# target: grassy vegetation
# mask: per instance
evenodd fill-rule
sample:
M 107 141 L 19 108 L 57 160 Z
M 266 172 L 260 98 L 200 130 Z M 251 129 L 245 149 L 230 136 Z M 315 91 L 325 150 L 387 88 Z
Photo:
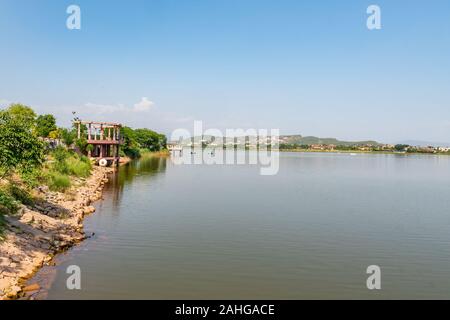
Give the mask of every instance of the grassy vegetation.
M 47 178 L 49 188 L 54 191 L 58 191 L 63 192 L 70 188 L 71 184 L 69 176 L 67 175 L 56 172 L 50 172 Z
M 18 207 L 18 203 L 14 197 L 10 195 L 7 191 L 2 188 L 1 190 L 0 188 L 0 215 L 15 214 L 13 213 L 17 212 Z
M 20 187 L 19 185 L 11 183 L 8 187 L 8 192 L 11 197 L 15 200 L 23 204 L 28 206 L 32 206 L 34 204 L 34 200 L 31 194 L 26 188 L 27 187 Z
M 4 240 L 4 231 L 5 223 L 3 215 L 0 212 L 0 241 Z
M 33 199 L 33 189 L 46 184 L 51 190 L 64 192 L 70 188 L 74 177 L 85 178 L 91 175 L 92 165 L 89 159 L 81 154 L 86 154 L 93 149 L 93 145 L 88 145 L 85 138 L 78 139 L 77 128 L 57 128 L 55 116 L 49 114 L 38 116 L 30 107 L 20 104 L 12 104 L 8 107 L 0 110 L 0 236 L 4 232 L 5 216 L 15 214 L 18 210 L 21 204 L 32 206 L 37 199 Z M 148 129 L 140 129 L 134 130 L 128 127 L 122 127 L 121 134 L 123 141 L 122 154 L 135 159 L 147 151 L 157 152 L 166 149 L 166 137 Z M 59 147 L 55 149 L 47 142 L 46 137 L 63 143 L 64 147 Z M 86 127 L 82 127 L 81 131 L 86 132 Z
M 3 240 L 5 223 L 4 216 L 16 213 L 18 209 L 18 202 L 11 196 L 7 190 L 4 189 L 7 189 L 3 187 L 1 188 L 0 189 L 0 240 Z
M 65 192 L 71 185 L 71 181 L 70 176 L 86 178 L 90 175 L 92 168 L 92 164 L 88 158 L 69 151 L 61 147 L 54 150 L 50 155 L 53 159 L 44 169 L 47 184 L 51 190 Z
M 150 151 L 147 149 L 141 149 L 140 151 L 141 157 L 153 157 L 151 156 L 163 157 L 170 156 L 170 152 L 166 149 L 159 151 Z
M 71 187 L 71 177 L 80 177 L 85 178 L 90 175 L 92 168 L 92 164 L 88 158 L 62 148 L 57 148 L 49 153 L 48 161 L 41 168 L 29 171 L 9 181 L 4 180 L 0 188 L 0 241 L 3 237 L 5 221 L 4 216 L 15 214 L 21 204 L 29 206 L 33 206 L 35 200 L 31 193 L 31 189 L 39 185 L 48 185 L 49 188 L 54 191 L 64 192 Z

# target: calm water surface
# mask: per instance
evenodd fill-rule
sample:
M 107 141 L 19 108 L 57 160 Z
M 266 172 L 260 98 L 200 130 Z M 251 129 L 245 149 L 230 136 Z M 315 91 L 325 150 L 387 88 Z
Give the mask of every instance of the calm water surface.
M 49 279 L 47 299 L 131 298 L 136 299 L 245 299 L 424 298 L 450 298 L 450 157 L 359 154 L 281 153 L 280 170 L 276 176 L 260 176 L 258 166 L 174 165 L 170 159 L 146 158 L 122 168 L 105 190 L 104 201 L 97 203 L 97 212 L 85 220 L 87 234 L 95 232 L 95 236 L 60 257 L 58 266 L 37 275 Z M 366 267 L 374 263 L 382 268 L 382 290 L 374 292 L 366 288 Z M 66 290 L 66 267 L 77 264 L 82 270 L 82 290 Z

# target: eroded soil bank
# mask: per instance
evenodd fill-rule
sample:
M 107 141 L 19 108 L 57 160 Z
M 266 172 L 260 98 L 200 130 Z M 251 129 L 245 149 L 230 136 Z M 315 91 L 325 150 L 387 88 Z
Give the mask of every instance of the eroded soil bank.
M 33 276 L 38 269 L 51 262 L 54 255 L 67 249 L 82 241 L 86 238 L 83 228 L 83 218 L 87 215 L 93 213 L 96 209 L 90 204 L 101 198 L 103 186 L 108 180 L 108 174 L 114 171 L 110 168 L 94 167 L 91 176 L 85 179 L 78 178 L 73 181 L 73 186 L 70 192 L 63 193 L 53 192 L 44 187 L 40 187 L 38 191 L 42 200 L 31 207 L 22 206 L 17 214 L 6 218 L 7 223 L 5 235 L 5 239 L 0 244 L 0 300 L 9 299 L 16 299 L 24 296 L 28 293 L 39 290 L 39 285 L 25 286 L 26 280 Z

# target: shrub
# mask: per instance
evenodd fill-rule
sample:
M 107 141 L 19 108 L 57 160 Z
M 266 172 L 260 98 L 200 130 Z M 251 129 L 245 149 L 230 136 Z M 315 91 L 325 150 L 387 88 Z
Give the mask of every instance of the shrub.
M 54 191 L 60 191 L 62 192 L 68 189 L 71 185 L 70 179 L 67 175 L 56 172 L 51 172 L 49 175 L 48 180 L 48 184 L 50 189 Z
M 36 187 L 45 180 L 44 172 L 40 169 L 35 169 L 27 171 L 28 172 L 21 172 L 21 176 L 20 174 L 22 180 L 27 186 L 32 188 Z
M 56 162 L 63 162 L 70 156 L 70 152 L 65 149 L 64 147 L 59 146 L 53 150 L 52 154 Z
M 53 156 L 55 161 L 51 169 L 52 172 L 56 172 L 63 175 L 71 175 L 79 177 L 89 177 L 91 170 L 91 163 L 89 159 L 84 156 L 80 156 L 75 153 L 68 151 L 61 147 L 57 147 L 53 152 Z
M 86 152 L 93 152 L 94 150 L 94 146 L 92 144 L 88 144 L 86 147 Z
M 86 152 L 86 149 L 88 145 L 87 140 L 84 138 L 80 138 L 82 139 L 77 139 L 76 138 L 75 143 L 77 147 L 80 152 Z
M 29 205 L 29 206 L 34 204 L 34 202 L 33 198 L 27 190 L 21 188 L 15 184 L 10 184 L 8 188 L 8 191 L 11 196 L 16 200 L 20 202 L 25 205 Z
M 53 166 L 52 171 L 62 174 L 66 175 L 69 174 L 69 167 L 66 161 L 62 161 L 64 162 L 55 162 Z
M 52 153 L 53 159 L 54 157 L 53 171 L 55 171 L 62 174 L 69 174 L 69 169 L 66 161 L 71 155 L 71 153 L 64 148 L 60 146 L 59 145 Z
M 18 208 L 18 204 L 16 200 L 13 197 L 3 190 L 0 190 L 0 215 L 2 215 L 13 214 L 17 212 Z
M 18 205 L 14 199 L 9 195 L 7 193 L 0 189 L 0 241 L 5 239 L 4 238 L 4 232 L 6 224 L 4 217 L 6 215 L 8 215 L 16 213 L 18 209 Z
M 89 164 L 90 167 L 92 164 L 91 160 L 86 156 L 82 155 L 80 158 L 81 161 L 86 163 Z
M 5 228 L 6 224 L 5 219 L 3 216 L 1 209 L 0 207 L 0 241 L 4 240 L 5 238 Z
M 62 129 L 61 128 L 60 134 L 64 143 L 69 147 L 73 144 L 76 138 L 76 134 L 74 130 Z
M 4 218 L 1 212 L 1 208 L 0 210 L 0 241 L 4 240 L 4 233 L 5 223 Z
M 132 159 L 136 159 L 140 157 L 141 155 L 139 149 L 129 148 L 124 150 L 124 154 Z
M 90 174 L 91 170 L 91 166 L 90 162 L 86 162 L 81 159 L 75 158 L 77 157 L 71 157 L 73 158 L 69 158 L 66 162 L 67 169 L 69 174 L 79 177 L 88 177 Z

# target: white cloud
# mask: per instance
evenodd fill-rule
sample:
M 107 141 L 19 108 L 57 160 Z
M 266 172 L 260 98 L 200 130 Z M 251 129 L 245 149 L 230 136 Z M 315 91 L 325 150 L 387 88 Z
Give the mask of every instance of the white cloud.
M 144 97 L 142 97 L 140 102 L 139 102 L 135 104 L 134 105 L 133 111 L 138 112 L 142 112 L 149 111 L 154 104 L 152 101 L 148 100 L 148 98 Z
M 102 114 L 113 113 L 117 112 L 124 111 L 128 108 L 121 104 L 113 105 L 100 104 L 88 102 L 83 106 L 82 110 L 85 112 L 89 112 L 95 114 Z
M 88 112 L 94 114 L 103 114 L 122 113 L 133 112 L 137 113 L 149 111 L 154 104 L 154 103 L 147 98 L 143 97 L 140 102 L 137 103 L 131 108 L 123 104 L 101 104 L 89 102 L 83 105 L 83 111 Z

